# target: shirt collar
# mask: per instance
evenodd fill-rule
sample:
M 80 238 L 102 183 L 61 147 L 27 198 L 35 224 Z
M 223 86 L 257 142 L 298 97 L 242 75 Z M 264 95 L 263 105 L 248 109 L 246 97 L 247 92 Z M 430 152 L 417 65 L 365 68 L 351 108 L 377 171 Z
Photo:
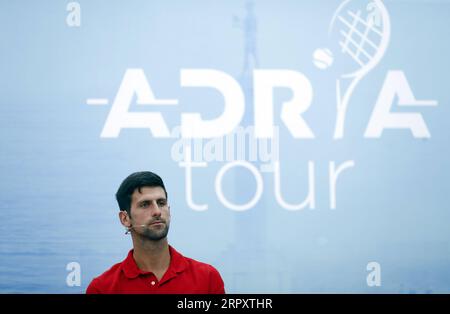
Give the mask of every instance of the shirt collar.
M 169 267 L 161 280 L 161 281 L 165 281 L 170 279 L 174 277 L 179 273 L 183 272 L 187 267 L 187 263 L 184 256 L 182 255 L 169 245 L 169 251 L 171 258 L 170 262 Z M 136 278 L 140 275 L 143 275 L 151 273 L 139 269 L 133 257 L 133 251 L 135 250 L 131 249 L 128 254 L 126 258 L 122 263 L 122 269 L 126 277 L 130 279 Z

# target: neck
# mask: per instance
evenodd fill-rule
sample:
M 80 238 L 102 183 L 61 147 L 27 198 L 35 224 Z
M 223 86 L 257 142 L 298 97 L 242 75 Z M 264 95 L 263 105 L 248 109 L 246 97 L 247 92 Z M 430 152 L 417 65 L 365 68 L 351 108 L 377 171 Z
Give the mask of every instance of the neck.
M 170 256 L 169 247 L 168 243 L 167 238 L 162 239 L 158 241 L 152 241 L 147 239 L 133 238 L 133 247 L 134 245 L 133 257 L 137 265 L 140 269 L 144 271 L 153 272 L 155 275 L 163 273 L 168 269 L 170 262 Z

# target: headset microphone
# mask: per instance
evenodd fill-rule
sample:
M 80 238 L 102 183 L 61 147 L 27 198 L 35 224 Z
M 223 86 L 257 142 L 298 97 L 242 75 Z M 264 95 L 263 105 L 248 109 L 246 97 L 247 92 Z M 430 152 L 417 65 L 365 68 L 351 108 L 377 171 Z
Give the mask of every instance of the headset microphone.
M 125 234 L 129 234 L 134 227 L 135 229 L 135 226 L 129 226 L 131 227 L 127 227 L 126 230 Z M 137 227 L 144 227 L 148 226 L 144 224 L 142 225 L 137 225 Z

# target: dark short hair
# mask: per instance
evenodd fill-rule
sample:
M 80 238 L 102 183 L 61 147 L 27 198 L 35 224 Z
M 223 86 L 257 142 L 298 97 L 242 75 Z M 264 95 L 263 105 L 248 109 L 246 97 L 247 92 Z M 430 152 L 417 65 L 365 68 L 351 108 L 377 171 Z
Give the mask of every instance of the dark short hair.
M 116 199 L 118 203 L 120 211 L 127 211 L 130 215 L 132 194 L 137 188 L 140 193 L 142 187 L 161 187 L 164 191 L 167 199 L 167 192 L 161 177 L 154 173 L 149 171 L 144 171 L 140 172 L 136 172 L 131 174 L 126 178 L 124 179 L 116 193 Z

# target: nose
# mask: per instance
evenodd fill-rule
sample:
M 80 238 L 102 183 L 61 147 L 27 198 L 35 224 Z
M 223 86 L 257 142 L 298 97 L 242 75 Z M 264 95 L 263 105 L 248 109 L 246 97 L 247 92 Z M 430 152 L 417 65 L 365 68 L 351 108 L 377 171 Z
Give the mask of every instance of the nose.
M 152 208 L 152 217 L 160 217 L 161 215 L 161 210 L 159 206 L 156 201 L 153 201 L 152 204 L 153 205 Z

